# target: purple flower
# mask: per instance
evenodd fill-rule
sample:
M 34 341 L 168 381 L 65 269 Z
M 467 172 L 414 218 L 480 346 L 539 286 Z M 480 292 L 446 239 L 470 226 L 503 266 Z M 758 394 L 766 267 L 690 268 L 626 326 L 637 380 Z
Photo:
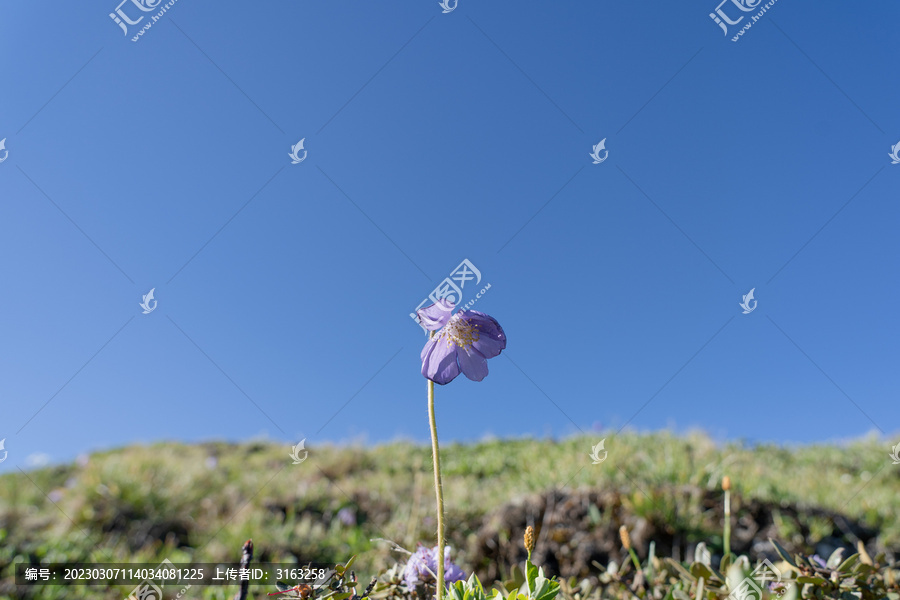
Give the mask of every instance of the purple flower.
M 346 507 L 339 510 L 336 516 L 339 521 L 344 525 L 349 527 L 356 525 L 357 521 L 356 514 L 354 510 L 348 507 Z
M 818 554 L 814 554 L 814 555 L 810 557 L 812 561 L 819 565 L 822 568 L 827 568 L 827 564 L 826 561 L 821 558 Z
M 482 381 L 488 373 L 487 359 L 497 356 L 506 346 L 506 336 L 498 322 L 491 317 L 478 311 L 464 310 L 452 315 L 454 305 L 443 298 L 436 303 L 418 311 L 419 320 L 426 329 L 433 331 L 439 330 L 426 344 L 421 353 L 422 364 L 422 374 L 428 379 L 442 385 L 448 383 L 458 376 L 460 371 L 473 381 Z
M 437 569 L 437 545 L 433 548 L 426 548 L 419 543 L 417 550 L 409 559 L 403 573 L 403 578 L 408 589 L 413 590 L 419 582 L 435 584 Z M 464 580 L 466 576 L 460 567 L 450 562 L 450 546 L 446 546 L 444 553 L 444 575 L 446 584 Z
M 784 595 L 787 590 L 785 583 L 776 581 L 768 583 L 768 587 L 769 591 L 775 594 L 780 597 L 780 596 Z

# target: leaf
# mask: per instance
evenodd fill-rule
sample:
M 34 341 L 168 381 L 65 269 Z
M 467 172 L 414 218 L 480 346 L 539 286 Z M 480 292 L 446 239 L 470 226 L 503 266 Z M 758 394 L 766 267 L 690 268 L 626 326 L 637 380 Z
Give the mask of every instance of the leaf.
M 831 569 L 834 569 L 840 565 L 843 560 L 844 548 L 839 547 L 830 555 L 826 562 L 826 566 Z
M 533 595 L 534 600 L 553 600 L 559 592 L 559 583 L 555 581 L 546 579 L 545 577 L 538 577 Z
M 728 571 L 729 566 L 733 563 L 734 555 L 730 553 L 723 555 L 720 564 L 719 571 L 723 573 Z
M 797 577 L 796 582 L 803 584 L 811 584 L 819 586 L 823 586 L 829 581 L 820 576 L 808 576 L 802 575 Z
M 792 559 L 786 549 L 785 549 L 776 541 L 772 538 L 769 538 L 769 540 L 772 544 L 777 554 L 786 562 L 792 566 L 796 568 L 797 566 L 796 562 Z
M 516 589 L 520 587 L 525 581 L 525 576 L 519 565 L 514 565 L 512 568 L 510 573 L 511 577 L 505 584 L 511 584 Z
M 696 546 L 694 552 L 695 561 L 703 564 L 709 566 L 711 563 L 711 552 L 707 548 L 706 544 L 701 541 Z
M 458 581 L 450 585 L 448 591 L 448 597 L 452 600 L 465 600 L 466 592 L 462 583 Z
M 711 569 L 705 563 L 699 562 L 695 562 L 691 565 L 690 572 L 695 578 L 704 578 L 708 580 L 716 576 Z
M 745 578 L 747 573 L 750 571 L 749 559 L 745 556 L 741 554 L 729 568 L 726 575 L 726 584 L 728 589 L 733 591 L 738 588 L 738 587 Z
M 837 567 L 837 570 L 842 573 L 849 573 L 850 571 L 857 562 L 859 562 L 859 554 L 853 554 Z
M 539 574 L 538 569 L 534 564 L 527 560 L 526 561 L 526 580 L 528 584 L 528 589 L 532 591 L 535 590 L 535 581 Z
M 696 582 L 696 578 L 683 566 L 678 562 L 671 558 L 667 557 L 664 558 L 664 562 L 673 568 L 681 577 L 687 581 L 692 583 Z
M 861 562 L 868 565 L 873 565 L 873 561 L 867 552 L 861 540 L 857 540 L 857 547 Z
M 356 555 L 353 555 L 349 560 L 344 567 L 344 572 L 348 571 L 353 564 L 356 558 Z

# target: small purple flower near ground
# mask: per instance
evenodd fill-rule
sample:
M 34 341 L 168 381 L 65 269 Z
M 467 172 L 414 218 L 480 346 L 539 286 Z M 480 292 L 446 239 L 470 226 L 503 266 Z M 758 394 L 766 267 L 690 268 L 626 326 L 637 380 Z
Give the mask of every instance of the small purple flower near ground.
M 769 582 L 767 588 L 768 586 L 769 591 L 773 593 L 779 597 L 785 594 L 787 590 L 786 585 L 781 582 Z
M 408 589 L 413 590 L 419 582 L 434 584 L 437 570 L 437 545 L 433 548 L 426 548 L 420 543 L 416 551 L 409 559 L 403 573 L 403 578 Z M 444 553 L 445 585 L 458 581 L 466 580 L 466 575 L 459 566 L 451 563 L 449 556 L 451 548 L 446 545 Z
M 336 516 L 339 521 L 345 526 L 353 526 L 357 524 L 357 519 L 355 511 L 348 507 L 346 507 L 339 510 Z
M 487 359 L 497 356 L 506 346 L 506 336 L 502 328 L 495 319 L 479 311 L 465 310 L 452 314 L 455 305 L 444 299 L 418 311 L 419 320 L 426 329 L 437 332 L 426 344 L 421 353 L 422 364 L 422 373 L 427 379 L 442 385 L 450 382 L 462 372 L 468 378 L 474 381 L 482 381 L 488 374 Z

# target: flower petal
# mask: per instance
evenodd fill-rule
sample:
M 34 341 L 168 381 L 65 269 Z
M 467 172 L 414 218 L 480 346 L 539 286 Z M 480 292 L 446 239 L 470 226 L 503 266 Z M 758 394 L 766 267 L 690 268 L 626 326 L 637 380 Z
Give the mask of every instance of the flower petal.
M 435 336 L 427 342 L 422 352 L 422 374 L 428 379 L 442 385 L 450 382 L 459 375 L 460 369 L 457 363 L 457 353 L 458 349 L 455 343 L 448 341 L 446 336 L 442 334 Z
M 457 353 L 459 365 L 468 379 L 475 381 L 481 381 L 487 376 L 488 372 L 487 360 L 482 353 L 477 350 L 473 345 L 467 349 L 459 348 Z
M 445 299 L 441 299 L 436 303 L 428 306 L 417 311 L 418 318 L 423 327 L 431 331 L 437 330 L 444 326 L 449 320 L 455 305 Z
M 507 341 L 505 333 L 499 323 L 492 317 L 478 311 L 473 311 L 461 311 L 457 314 L 469 324 L 477 327 L 479 334 L 479 339 L 472 345 L 486 358 L 492 358 L 500 354 L 501 351 L 506 348 Z

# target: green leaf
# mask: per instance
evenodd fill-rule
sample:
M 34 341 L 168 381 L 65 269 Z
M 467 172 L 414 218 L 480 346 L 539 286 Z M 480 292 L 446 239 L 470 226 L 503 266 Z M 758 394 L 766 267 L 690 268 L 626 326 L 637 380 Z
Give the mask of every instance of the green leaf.
M 538 569 L 535 565 L 530 562 L 531 561 L 526 560 L 526 570 L 525 577 L 528 584 L 528 589 L 533 591 L 535 588 L 535 581 L 539 574 Z
M 719 572 L 726 573 L 729 567 L 732 563 L 734 559 L 734 554 L 728 553 L 723 556 L 720 562 Z
M 356 558 L 356 554 L 349 559 L 349 560 L 344 567 L 344 572 L 348 571 L 353 564 Z
M 837 567 L 837 570 L 842 573 L 849 573 L 852 568 L 859 562 L 859 554 L 853 554 Z
M 819 586 L 825 585 L 829 581 L 824 578 L 819 576 L 806 576 L 802 575 L 797 577 L 796 582 L 803 584 L 811 584 Z
M 458 581 L 450 585 L 448 591 L 448 595 L 451 600 L 465 600 L 466 592 L 462 583 Z
M 786 549 L 785 549 L 776 541 L 772 538 L 769 538 L 769 540 L 772 544 L 777 554 L 786 562 L 792 566 L 796 568 L 797 566 L 796 562 L 792 559 Z
M 548 579 L 544 577 L 542 569 L 539 569 L 539 575 L 535 581 L 535 587 L 533 588 L 533 600 L 552 600 L 557 596 L 560 587 L 559 582 L 553 579 Z
M 694 562 L 691 566 L 690 571 L 692 575 L 696 578 L 702 577 L 708 580 L 716 576 L 715 575 L 708 565 L 704 563 L 700 562 Z
M 831 569 L 834 569 L 840 565 L 843 560 L 844 548 L 837 548 L 829 557 L 826 562 L 826 566 Z
M 671 558 L 667 557 L 664 558 L 664 562 L 673 568 L 681 577 L 687 581 L 692 583 L 696 582 L 696 578 L 684 567 L 678 562 Z
M 519 565 L 514 565 L 510 571 L 511 578 L 505 583 L 512 584 L 516 590 L 525 583 L 525 576 Z

